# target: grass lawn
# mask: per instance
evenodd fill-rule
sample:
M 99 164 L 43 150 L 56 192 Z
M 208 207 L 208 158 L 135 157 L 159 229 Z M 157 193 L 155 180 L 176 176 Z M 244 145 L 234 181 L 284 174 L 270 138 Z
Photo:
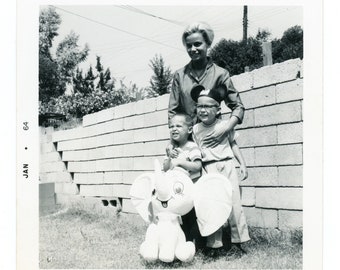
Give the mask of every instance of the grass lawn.
M 107 215 L 94 213 L 78 208 L 62 209 L 58 212 L 40 217 L 40 252 L 39 256 L 41 269 L 68 269 L 73 268 L 84 269 L 120 269 L 133 268 L 141 269 L 145 268 L 162 269 L 168 268 L 215 269 L 302 269 L 302 231 L 283 233 L 276 230 L 269 230 L 250 228 L 250 234 L 252 239 L 248 244 L 249 252 L 244 255 L 230 252 L 223 256 L 213 259 L 197 253 L 193 261 L 185 264 L 178 261 L 168 264 L 158 262 L 150 264 L 142 260 L 138 253 L 139 247 L 143 240 L 147 226 L 139 216 L 135 215 L 122 214 L 116 215 L 112 213 Z

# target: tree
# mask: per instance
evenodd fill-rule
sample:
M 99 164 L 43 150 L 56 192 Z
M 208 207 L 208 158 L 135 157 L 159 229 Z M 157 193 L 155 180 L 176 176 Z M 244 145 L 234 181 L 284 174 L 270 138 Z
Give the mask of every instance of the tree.
M 230 40 L 223 39 L 214 46 L 211 50 L 210 54 L 213 61 L 218 65 L 228 70 L 231 75 L 236 75 L 244 72 L 245 66 L 249 67 L 250 70 L 258 68 L 262 65 L 262 54 L 261 41 L 251 37 L 247 39 L 247 42 Z
M 62 94 L 65 90 L 64 91 L 65 86 L 61 83 L 60 76 L 58 69 L 58 65 L 51 55 L 50 50 L 52 46 L 53 39 L 58 35 L 57 31 L 58 31 L 61 21 L 60 17 L 52 6 L 48 8 L 43 10 L 42 9 L 39 15 L 39 101 L 48 101 L 50 97 L 56 97 Z
M 86 43 L 84 49 L 80 50 L 78 45 L 79 35 L 76 35 L 72 30 L 58 45 L 56 51 L 56 61 L 58 64 L 62 80 L 66 82 L 70 82 L 73 76 L 73 74 L 78 64 L 86 60 L 88 53 L 89 49 Z
M 272 44 L 273 50 L 273 59 L 274 63 L 278 63 L 291 59 L 298 58 L 303 59 L 303 30 L 300 26 L 296 25 L 286 30 L 283 34 L 282 38 L 273 40 Z
M 39 54 L 42 54 L 46 56 L 50 56 L 50 48 L 52 47 L 52 43 L 55 36 L 58 36 L 58 31 L 60 23 L 61 25 L 61 20 L 59 15 L 56 11 L 54 7 L 49 7 L 46 9 L 41 10 L 39 17 Z
M 170 90 L 172 79 L 172 73 L 169 67 L 165 67 L 164 61 L 162 56 L 155 55 L 155 57 L 151 60 L 149 65 L 152 69 L 154 73 L 150 80 L 150 90 L 149 95 L 152 96 L 162 95 L 170 92 Z

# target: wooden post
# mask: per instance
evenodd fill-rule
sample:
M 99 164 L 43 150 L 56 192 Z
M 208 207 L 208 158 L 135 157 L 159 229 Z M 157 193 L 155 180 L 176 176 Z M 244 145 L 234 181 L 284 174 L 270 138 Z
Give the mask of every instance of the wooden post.
M 272 57 L 272 47 L 271 42 L 263 42 L 262 45 L 263 64 L 264 66 L 268 65 L 272 65 L 273 64 Z

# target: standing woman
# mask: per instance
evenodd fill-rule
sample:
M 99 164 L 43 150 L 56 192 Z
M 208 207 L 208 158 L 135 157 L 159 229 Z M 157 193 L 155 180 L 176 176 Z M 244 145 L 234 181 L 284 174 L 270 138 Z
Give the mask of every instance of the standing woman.
M 215 146 L 219 144 L 228 133 L 238 124 L 242 123 L 244 112 L 244 107 L 239 96 L 238 92 L 234 87 L 228 71 L 214 64 L 208 54 L 208 50 L 213 42 L 214 32 L 208 24 L 201 22 L 197 22 L 189 25 L 182 34 L 182 41 L 191 60 L 187 65 L 175 72 L 170 97 L 168 111 L 169 115 L 169 119 L 175 114 L 179 112 L 183 112 L 189 115 L 196 120 L 196 104 L 190 96 L 190 92 L 193 87 L 198 84 L 202 85 L 207 89 L 211 89 L 223 84 L 226 86 L 227 90 L 224 100 L 226 104 L 232 111 L 229 121 L 225 121 L 220 125 L 205 139 L 208 146 Z
M 182 41 L 191 60 L 188 64 L 175 72 L 170 97 L 168 111 L 169 120 L 174 115 L 181 112 L 190 115 L 196 123 L 196 102 L 192 99 L 190 94 L 193 87 L 199 84 L 208 90 L 217 88 L 223 84 L 226 91 L 223 99 L 225 103 L 231 110 L 231 115 L 229 121 L 221 121 L 214 126 L 214 130 L 207 135 L 203 140 L 205 147 L 214 147 L 220 144 L 230 131 L 232 131 L 236 125 L 242 123 L 244 115 L 244 107 L 237 91 L 232 82 L 228 71 L 214 64 L 208 54 L 208 50 L 213 42 L 214 32 L 208 24 L 201 22 L 197 22 L 189 25 L 182 34 Z M 229 221 L 231 228 L 231 242 L 241 248 L 239 244 L 249 240 L 247 225 L 244 221 L 244 211 L 236 211 L 233 216 L 237 217 Z M 187 227 L 195 226 L 192 221 L 192 214 L 189 213 L 187 218 L 183 220 Z M 186 236 L 190 236 L 184 228 Z

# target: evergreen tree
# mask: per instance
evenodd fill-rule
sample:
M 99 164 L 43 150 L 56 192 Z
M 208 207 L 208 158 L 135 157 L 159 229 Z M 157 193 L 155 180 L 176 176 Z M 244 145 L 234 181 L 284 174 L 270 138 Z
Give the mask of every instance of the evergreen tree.
M 162 95 L 170 92 L 170 90 L 172 79 L 172 73 L 169 67 L 165 67 L 164 61 L 162 56 L 155 55 L 155 57 L 151 60 L 149 65 L 152 69 L 154 73 L 150 80 L 150 96 L 158 95 Z

